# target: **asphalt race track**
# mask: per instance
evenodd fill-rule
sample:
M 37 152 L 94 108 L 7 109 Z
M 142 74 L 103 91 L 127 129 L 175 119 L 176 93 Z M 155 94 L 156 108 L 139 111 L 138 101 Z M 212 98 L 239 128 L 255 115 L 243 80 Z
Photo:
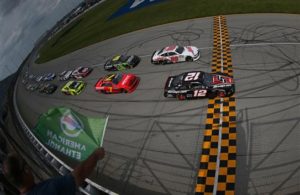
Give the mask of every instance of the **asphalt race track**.
M 50 72 L 58 72 L 80 66 L 92 66 L 96 69 L 85 80 L 88 84 L 81 95 L 72 97 L 63 95 L 59 90 L 52 95 L 42 95 L 37 92 L 27 92 L 20 80 L 17 84 L 17 101 L 21 114 L 30 127 L 34 127 L 40 114 L 53 107 L 62 106 L 69 107 L 89 116 L 110 116 L 104 141 L 104 146 L 107 152 L 106 158 L 100 163 L 92 179 L 104 187 L 121 194 L 194 194 L 205 125 L 208 99 L 180 101 L 163 97 L 163 87 L 168 76 L 191 70 L 211 71 L 213 39 L 213 17 L 208 17 L 167 24 L 126 34 L 91 46 L 44 64 L 40 65 L 32 63 L 28 65 L 30 73 L 39 74 Z M 299 15 L 267 14 L 250 14 L 248 15 L 234 15 L 226 16 L 233 63 L 233 73 L 236 85 L 237 145 L 236 194 L 300 194 L 300 126 L 299 122 L 300 108 L 300 19 Z M 99 78 L 108 73 L 104 71 L 103 64 L 107 58 L 120 53 L 139 55 L 142 59 L 141 63 L 133 69 L 124 71 L 138 75 L 142 80 L 134 93 L 107 95 L 95 92 L 94 85 Z M 167 65 L 154 65 L 150 63 L 150 58 L 154 50 L 173 44 L 186 45 L 193 45 L 201 49 L 200 61 Z M 57 80 L 53 81 L 61 87 L 65 83 Z M 75 164 L 67 159 L 62 159 L 71 164 Z

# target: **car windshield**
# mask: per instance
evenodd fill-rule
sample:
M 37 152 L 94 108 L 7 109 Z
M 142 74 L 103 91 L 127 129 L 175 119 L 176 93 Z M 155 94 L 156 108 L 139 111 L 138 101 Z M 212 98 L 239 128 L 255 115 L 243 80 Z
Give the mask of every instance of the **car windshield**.
M 121 55 L 119 59 L 120 62 L 126 62 L 128 58 L 128 56 Z
M 121 74 L 116 74 L 114 78 L 112 79 L 112 83 L 117 84 L 122 80 L 123 75 Z
M 164 50 L 164 48 L 160 50 L 157 54 L 160 55 Z
M 184 50 L 184 47 L 180 46 L 178 46 L 176 50 L 177 53 L 182 54 Z
M 183 75 L 182 73 L 181 75 L 179 75 L 173 79 L 172 84 L 172 86 L 177 86 L 182 83 Z
M 77 82 L 73 82 L 70 86 L 71 89 L 75 89 L 81 84 Z

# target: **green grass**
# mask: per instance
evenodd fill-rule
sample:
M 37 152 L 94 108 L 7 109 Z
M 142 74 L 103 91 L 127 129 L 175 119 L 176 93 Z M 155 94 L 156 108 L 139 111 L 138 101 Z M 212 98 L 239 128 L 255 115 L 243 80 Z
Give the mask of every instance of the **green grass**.
M 43 63 L 56 58 L 67 54 L 79 49 L 115 36 L 156 25 L 187 19 L 219 15 L 247 13 L 289 13 L 300 14 L 300 0 L 168 0 L 164 2 L 156 4 L 152 6 L 140 9 L 109 21 L 106 19 L 119 8 L 128 1 L 122 0 L 107 0 L 107 1 L 99 5 L 79 18 L 62 31 L 57 34 L 40 49 L 38 58 L 36 63 Z

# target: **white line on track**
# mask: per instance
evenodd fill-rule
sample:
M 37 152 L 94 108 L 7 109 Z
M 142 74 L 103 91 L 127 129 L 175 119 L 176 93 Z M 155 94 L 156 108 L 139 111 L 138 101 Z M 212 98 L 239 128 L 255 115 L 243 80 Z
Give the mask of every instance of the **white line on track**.
M 223 114 L 223 98 L 221 98 L 220 101 L 220 110 L 219 125 L 218 150 L 217 157 L 216 168 L 214 182 L 213 195 L 216 195 L 217 193 L 218 183 L 218 179 L 220 163 L 221 144 L 222 138 L 222 132 Z M 224 69 L 223 66 L 223 42 L 222 38 L 221 23 L 221 16 L 219 16 L 219 28 L 221 52 L 221 71 L 222 73 Z
M 276 45 L 300 45 L 300 43 L 296 42 L 278 42 L 276 43 L 261 43 L 245 44 L 234 44 L 229 46 L 232 47 L 240 47 L 255 46 L 261 46 Z
M 279 42 L 277 43 L 261 43 L 245 44 L 233 44 L 229 46 L 232 47 L 242 47 L 246 46 L 244 47 L 251 46 L 260 46 L 277 45 L 300 45 L 300 43 L 294 42 Z M 199 50 L 206 50 L 213 49 L 213 47 L 198 47 Z M 144 55 L 138 56 L 142 58 L 143 58 L 151 56 L 153 54 L 146 54 L 148 55 Z
M 229 46 L 232 47 L 245 47 L 258 46 L 262 46 L 279 45 L 300 45 L 300 43 L 296 42 L 278 42 L 276 43 L 261 43 L 245 44 L 233 44 Z M 214 48 L 212 47 L 202 47 L 197 49 L 201 50 L 210 50 Z M 92 67 L 103 66 L 104 64 L 105 63 L 100 63 L 98 64 L 94 64 L 89 67 Z M 143 55 L 139 56 L 140 58 L 144 58 L 149 57 L 153 54 L 146 54 L 148 55 Z M 222 67 L 221 67 L 223 70 L 223 64 L 222 62 Z M 222 58 L 221 58 L 222 60 L 224 59 Z

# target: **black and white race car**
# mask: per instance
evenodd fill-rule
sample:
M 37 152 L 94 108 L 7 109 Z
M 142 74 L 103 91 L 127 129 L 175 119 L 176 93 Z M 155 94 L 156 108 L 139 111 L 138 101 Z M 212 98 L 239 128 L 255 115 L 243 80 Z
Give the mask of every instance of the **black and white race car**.
M 55 92 L 58 86 L 54 84 L 52 84 L 48 83 L 40 87 L 39 92 L 42 93 L 47 94 L 51 94 Z
M 111 60 L 110 58 L 104 65 L 104 69 L 108 71 L 117 71 L 117 70 L 121 71 L 127 69 L 133 68 L 134 67 L 140 62 L 140 58 L 138 56 L 134 55 L 129 56 L 123 55 L 116 55 L 118 56 L 114 56 Z
M 199 59 L 200 57 L 200 51 L 194 46 L 184 46 L 172 45 L 174 46 L 169 46 L 157 51 L 156 51 L 152 54 L 151 61 L 154 64 L 165 64 L 181 62 L 190 61 L 195 61 Z
M 200 71 L 194 71 L 190 72 L 186 72 L 175 76 L 171 76 L 167 79 L 164 90 L 164 97 L 176 97 L 181 100 L 187 99 L 191 99 L 205 97 L 228 97 L 234 94 L 235 90 L 235 87 L 233 78 L 222 73 L 208 73 Z
M 61 81 L 65 81 L 71 78 L 73 71 L 74 70 L 65 70 L 59 74 L 59 80 Z

